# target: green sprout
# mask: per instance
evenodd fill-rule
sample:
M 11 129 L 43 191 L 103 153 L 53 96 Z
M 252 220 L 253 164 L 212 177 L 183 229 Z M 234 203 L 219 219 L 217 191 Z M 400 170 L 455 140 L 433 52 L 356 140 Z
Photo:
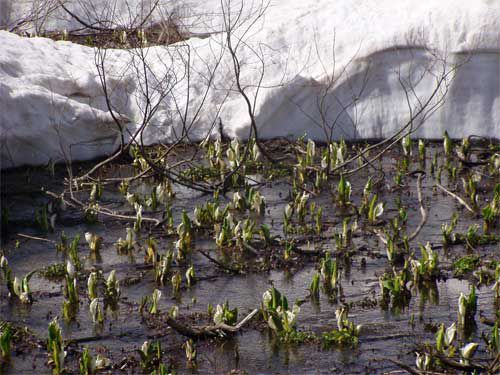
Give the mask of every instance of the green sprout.
M 293 204 L 289 203 L 285 208 L 284 215 L 283 227 L 284 233 L 288 233 L 291 232 L 292 226 L 291 227 L 291 222 L 294 210 L 294 208 Z
M 496 321 L 492 328 L 491 333 L 491 334 L 484 336 L 483 337 L 486 343 L 488 349 L 492 354 L 497 355 L 500 353 L 500 334 L 499 325 Z
M 188 367 L 193 368 L 197 367 L 196 366 L 196 362 L 197 356 L 196 346 L 193 340 L 191 339 L 190 339 L 186 341 L 184 345 L 186 358 L 188 363 Z
M 233 169 L 239 166 L 241 161 L 240 149 L 240 145 L 239 141 L 235 138 L 230 142 L 229 147 L 226 152 L 226 155 L 228 160 L 229 166 Z
M 381 290 L 382 299 L 381 300 L 381 306 L 386 309 L 389 305 L 393 305 L 391 309 L 397 312 L 398 311 L 408 305 L 411 298 L 411 293 L 407 287 L 408 279 L 408 273 L 406 268 L 397 273 L 394 269 L 393 274 L 385 273 L 380 277 L 379 282 Z
M 216 306 L 215 311 L 213 315 L 213 320 L 215 324 L 225 324 L 233 326 L 237 323 L 238 315 L 238 308 L 230 309 L 229 307 L 229 303 L 226 301 L 224 304 Z
M 181 286 L 182 281 L 182 277 L 180 273 L 176 272 L 171 278 L 172 290 L 173 295 L 176 296 L 179 294 Z
M 431 363 L 432 359 L 430 355 L 426 353 L 422 354 L 418 352 L 416 352 L 416 365 L 419 370 L 424 371 L 428 371 L 431 367 Z
M 426 157 L 426 147 L 425 143 L 421 138 L 418 143 L 418 146 L 419 160 L 421 163 L 425 163 Z
M 78 299 L 77 278 L 77 273 L 75 268 L 71 260 L 67 260 L 65 280 L 66 280 L 65 290 L 65 294 L 66 298 L 63 303 L 63 315 L 66 321 L 70 321 L 75 319 L 78 308 L 78 304 L 79 298 Z
M 102 237 L 92 233 L 86 231 L 85 235 L 85 239 L 88 243 L 91 254 L 99 254 L 101 246 L 102 246 L 103 239 Z
M 232 203 L 233 207 L 235 210 L 244 211 L 246 210 L 246 201 L 244 197 L 238 192 L 235 192 L 233 195 Z
M 92 375 L 95 373 L 96 369 L 96 362 L 95 360 L 90 353 L 90 352 L 87 346 L 83 350 L 82 355 L 80 358 L 79 363 L 80 375 Z
M 467 344 L 459 350 L 460 356 L 462 357 L 461 361 L 464 365 L 468 365 L 470 362 L 469 360 L 472 358 L 476 351 L 478 347 L 478 344 L 472 342 Z
M 410 157 L 412 153 L 412 142 L 409 134 L 401 139 L 401 143 L 403 151 L 405 157 Z
M 266 245 L 269 245 L 273 243 L 274 239 L 272 235 L 271 234 L 270 227 L 266 224 L 261 224 L 259 231 L 260 236 Z
M 60 235 L 60 243 L 57 243 L 56 246 L 56 251 L 64 253 L 66 253 L 68 249 L 68 239 L 64 231 L 62 231 Z
M 78 252 L 78 247 L 80 239 L 80 235 L 78 233 L 67 248 L 67 254 L 72 263 L 77 271 L 81 270 L 82 265 Z
M 145 263 L 151 263 L 154 265 L 157 263 L 158 259 L 157 244 L 154 238 L 152 237 L 148 237 L 147 241 L 146 239 Z
M 273 287 L 263 294 L 262 305 L 262 312 L 265 320 L 273 331 L 284 341 L 288 341 L 296 332 L 296 322 L 297 316 L 300 310 L 299 305 L 296 303 L 290 311 L 286 296 L 282 295 L 276 288 Z
M 120 289 L 119 282 L 116 277 L 116 273 L 115 270 L 112 270 L 109 275 L 106 281 L 105 286 L 105 302 L 111 306 L 115 306 L 118 302 L 121 293 Z
M 305 192 L 301 193 L 303 194 L 297 196 L 294 203 L 295 209 L 296 215 L 297 213 L 298 220 L 301 224 L 305 223 L 305 218 L 307 214 L 307 204 L 310 197 L 310 195 Z
M 456 337 L 457 330 L 456 323 L 454 323 L 445 329 L 445 325 L 441 323 L 435 335 L 435 347 L 438 353 L 443 353 L 448 352 L 449 354 L 453 354 L 454 350 L 452 346 L 454 341 Z
M 135 236 L 135 232 L 130 228 L 126 228 L 126 237 L 124 241 L 121 237 L 120 237 L 115 244 L 115 246 L 119 254 L 127 254 L 131 252 L 134 248 L 136 243 Z
M 489 233 L 491 228 L 497 219 L 497 215 L 494 209 L 489 205 L 487 205 L 482 209 L 483 223 L 483 229 L 485 233 Z
M 151 304 L 150 311 L 149 309 L 150 314 L 158 314 L 158 304 L 162 294 L 161 290 L 155 289 L 152 294 L 151 299 Z
M 312 299 L 316 301 L 319 300 L 320 288 L 320 274 L 316 272 L 313 276 L 310 284 L 309 289 L 311 296 Z
M 136 220 L 134 224 L 134 231 L 138 233 L 139 232 L 140 232 L 142 225 L 142 218 L 143 206 L 137 203 L 135 203 L 134 206 L 134 208 L 136 212 Z
M 87 283 L 87 287 L 88 295 L 89 300 L 92 300 L 98 297 L 97 289 L 98 283 L 98 276 L 97 272 L 91 272 L 89 275 Z
M 128 192 L 129 184 L 129 182 L 125 180 L 122 180 L 118 188 L 118 190 L 122 195 L 126 196 Z
M 322 342 L 324 347 L 329 347 L 333 345 L 347 347 L 357 347 L 359 340 L 359 334 L 361 329 L 361 325 L 356 325 L 348 319 L 348 312 L 344 307 L 336 310 L 337 328 L 322 334 Z
M 399 247 L 396 240 L 385 231 L 387 239 L 386 248 L 386 255 L 388 260 L 391 264 L 395 264 L 399 263 L 403 255 L 400 248 Z
M 492 228 L 496 226 L 497 223 L 500 219 L 500 183 L 496 183 L 494 190 L 494 194 L 493 198 L 488 205 L 487 205 L 482 209 L 483 223 L 484 232 L 489 233 Z
M 131 193 L 127 191 L 125 195 L 125 198 L 128 203 L 133 207 L 140 202 L 140 199 L 135 193 Z
M 373 188 L 373 183 L 372 178 L 373 177 L 369 176 L 367 182 L 366 182 L 364 187 L 363 192 L 361 199 L 361 201 L 358 207 L 358 212 L 359 216 L 368 216 L 368 208 L 369 206 L 371 193 Z
M 190 287 L 193 285 L 196 279 L 195 274 L 194 266 L 192 264 L 186 271 L 185 275 L 186 279 L 187 286 Z
M 154 268 L 155 272 L 155 281 L 160 285 L 164 285 L 166 281 L 172 265 L 174 255 L 173 251 L 169 250 L 166 254 L 162 254 L 159 261 L 155 264 Z
M 255 212 L 259 215 L 263 214 L 266 206 L 265 199 L 260 193 L 260 192 L 250 188 L 247 192 L 247 204 L 249 207 L 249 209 Z
M 351 202 L 350 203 L 351 191 L 351 185 L 349 181 L 348 182 L 342 174 L 340 178 L 337 188 L 337 201 L 339 205 L 344 207 L 349 205 Z
M 321 260 L 320 273 L 326 290 L 331 293 L 336 293 L 340 285 L 340 274 L 338 266 L 337 261 L 332 259 L 329 253 L 326 253 L 324 259 Z
M 216 223 L 220 223 L 226 215 L 229 208 L 229 205 L 223 210 L 220 208 L 218 199 L 213 202 L 207 202 L 202 206 L 196 206 L 194 213 L 194 221 L 197 226 L 202 227 L 207 227 L 212 225 Z
M 192 228 L 191 221 L 188 216 L 185 210 L 183 210 L 182 215 L 182 219 L 181 223 L 177 226 L 177 232 L 179 239 L 175 244 L 177 251 L 177 258 L 179 261 L 183 261 L 189 253 L 190 251 L 193 233 L 192 235 Z
M 233 238 L 233 233 L 234 231 L 238 232 L 238 229 L 235 230 L 232 217 L 229 212 L 224 218 L 221 226 L 219 226 L 219 232 L 216 231 L 216 235 L 215 242 L 218 247 L 230 246 Z
M 414 278 L 414 282 L 418 284 L 424 281 L 432 281 L 436 279 L 439 274 L 438 259 L 438 254 L 434 252 L 429 242 L 425 246 L 420 245 L 420 247 L 422 258 L 419 260 L 411 260 L 411 268 Z
M 155 187 L 154 189 L 151 190 L 150 197 L 146 199 L 145 203 L 147 207 L 150 207 L 151 209 L 156 210 L 159 204 L 159 200 L 157 195 L 157 191 Z
M 104 322 L 104 317 L 103 308 L 100 303 L 98 298 L 93 298 L 89 305 L 89 307 L 90 315 L 94 324 L 97 324 L 102 325 Z
M 145 341 L 139 350 L 137 351 L 140 357 L 140 363 L 142 370 L 146 373 L 150 373 L 154 368 L 156 364 L 160 363 L 162 358 L 162 354 L 161 345 L 159 341 L 152 344 L 149 343 L 149 341 Z
M 452 219 L 450 224 L 442 224 L 441 227 L 441 231 L 443 238 L 443 244 L 445 245 L 449 245 L 453 244 L 456 240 L 456 236 L 452 234 L 458 222 L 458 216 L 455 212 L 455 214 L 453 214 Z
M 446 157 L 450 157 L 452 153 L 453 143 L 449 136 L 447 131 L 445 131 L 443 138 L 443 144 L 444 150 Z
M 470 287 L 470 292 L 467 296 L 462 293 L 460 293 L 458 304 L 459 305 L 458 310 L 458 321 L 461 328 L 466 328 L 472 324 L 475 320 L 475 316 L 477 309 L 477 297 L 474 284 Z
M 350 218 L 346 218 L 343 220 L 342 231 L 340 232 L 335 232 L 333 236 L 335 240 L 336 248 L 341 251 L 348 249 L 352 244 L 352 234 L 357 230 L 357 224 L 356 220 L 352 225 L 349 226 L 350 222 Z
M 13 329 L 9 323 L 2 323 L 0 326 L 0 352 L 2 360 L 6 363 L 9 363 L 11 358 L 11 344 L 13 337 Z
M 30 272 L 24 277 L 20 280 L 16 275 L 12 281 L 11 276 L 11 272 L 9 268 L 7 271 L 4 271 L 6 276 L 5 278 L 7 282 L 7 287 L 9 291 L 11 297 L 17 297 L 21 303 L 26 304 L 32 304 L 33 300 L 29 284 L 31 278 L 37 271 L 35 270 Z M 9 266 L 3 266 L 6 268 Z
M 496 267 L 495 274 L 495 282 L 492 288 L 495 294 L 495 298 L 496 300 L 500 300 L 500 263 L 498 263 Z
M 478 190 L 476 176 L 468 176 L 467 180 L 466 180 L 462 178 L 463 187 L 465 192 L 468 197 L 472 207 L 476 212 L 478 210 L 479 200 Z
M 335 168 L 341 165 L 344 161 L 347 154 L 347 149 L 345 141 L 341 139 L 340 143 L 332 142 L 329 143 L 327 148 L 323 151 L 321 163 L 321 167 L 326 171 L 331 172 Z
M 306 163 L 308 166 L 312 166 L 314 163 L 314 159 L 316 155 L 316 145 L 314 141 L 310 139 L 309 138 L 307 143 L 306 150 Z
M 468 160 L 469 158 L 469 154 L 471 146 L 469 138 L 467 137 L 468 138 L 463 138 L 461 144 L 457 149 L 457 152 L 460 156 L 462 158 L 465 160 Z
M 66 352 L 64 350 L 64 346 L 62 338 L 62 332 L 56 317 L 49 323 L 48 330 L 48 335 L 47 348 L 49 355 L 50 359 L 50 363 L 53 367 L 53 374 L 56 375 L 62 374 L 64 370 L 64 360 L 66 356 Z
M 384 203 L 382 202 L 377 202 L 378 198 L 377 194 L 374 194 L 371 200 L 370 201 L 368 208 L 368 216 L 367 216 L 369 224 L 372 225 L 376 224 L 378 220 L 378 217 L 382 215 L 384 211 Z
M 132 146 L 130 149 L 131 156 L 134 158 L 132 165 L 138 172 L 143 172 L 147 170 L 149 166 L 148 163 L 143 156 L 139 147 L 137 146 Z

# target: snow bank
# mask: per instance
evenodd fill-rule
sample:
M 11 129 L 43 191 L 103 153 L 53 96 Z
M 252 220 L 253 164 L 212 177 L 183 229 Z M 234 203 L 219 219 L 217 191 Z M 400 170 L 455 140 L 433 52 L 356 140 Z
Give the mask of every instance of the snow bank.
M 453 137 L 462 137 L 472 134 L 500 138 L 500 7 L 496 1 L 482 0 L 467 3 L 454 1 L 368 0 L 356 2 L 345 0 L 289 0 L 271 2 L 264 15 L 245 33 L 256 17 L 259 3 L 246 1 L 233 43 L 242 35 L 245 41 L 237 50 L 241 66 L 241 81 L 251 100 L 255 100 L 255 116 L 260 137 L 299 136 L 305 134 L 317 140 L 344 138 L 352 139 L 388 137 L 408 123 L 411 114 L 421 113 L 412 124 L 415 137 L 440 138 L 446 128 Z M 70 151 L 72 159 L 84 159 L 109 153 L 118 140 L 117 130 L 107 113 L 94 64 L 94 51 L 88 48 L 39 38 L 23 39 L 4 32 L 0 36 L 0 103 L 6 110 L 1 115 L 2 166 L 43 163 L 49 159 L 59 160 Z M 155 110 L 149 125 L 142 135 L 145 142 L 172 141 L 183 134 L 183 127 L 188 126 L 189 140 L 200 140 L 208 134 L 217 134 L 219 120 L 228 136 L 246 138 L 249 133 L 248 109 L 241 95 L 236 91 L 232 61 L 227 50 L 219 0 L 191 3 L 191 31 L 212 34 L 207 38 L 195 38 L 170 48 L 154 47 L 147 49 L 146 60 L 151 69 L 147 77 L 151 89 L 161 87 L 167 94 Z M 146 105 L 143 94 L 145 78 L 137 75 L 137 55 L 124 51 L 109 51 L 107 68 L 114 94 L 113 102 L 131 133 L 139 128 Z M 185 61 L 190 61 L 189 82 L 185 67 Z M 426 110 L 419 112 L 423 103 L 429 103 Z M 262 76 L 262 60 L 265 68 Z
M 98 77 L 94 72 L 94 54 L 92 50 L 66 42 L 56 42 L 40 38 L 26 39 L 0 30 L 0 128 L 1 164 L 3 168 L 25 164 L 38 165 L 46 163 L 50 160 L 59 161 L 74 159 L 83 160 L 112 152 L 117 147 L 118 135 L 117 128 L 107 110 Z M 118 81 L 111 80 L 110 84 L 118 89 L 113 99 L 118 102 L 125 99 L 121 93 L 133 90 L 134 82 L 126 79 Z

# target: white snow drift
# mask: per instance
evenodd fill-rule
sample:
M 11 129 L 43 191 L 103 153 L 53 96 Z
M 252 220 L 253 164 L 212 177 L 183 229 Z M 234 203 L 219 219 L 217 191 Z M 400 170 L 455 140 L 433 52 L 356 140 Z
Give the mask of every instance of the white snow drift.
M 440 138 L 446 128 L 453 137 L 462 137 L 472 134 L 500 138 L 500 7 L 496 1 L 480 0 L 474 2 L 389 0 L 366 0 L 355 2 L 347 0 L 290 0 L 271 2 L 264 15 L 244 34 L 259 10 L 256 2 L 245 1 L 243 16 L 232 40 L 234 46 L 241 36 L 245 41 L 236 49 L 241 65 L 241 81 L 251 100 L 255 100 L 255 113 L 259 137 L 300 136 L 304 134 L 318 140 L 343 137 L 350 139 L 388 137 L 408 123 L 412 114 L 419 114 L 412 123 L 415 137 Z M 118 129 L 108 112 L 95 66 L 94 49 L 40 38 L 25 39 L 6 32 L 0 32 L 0 124 L 3 168 L 25 164 L 41 164 L 66 158 L 80 160 L 110 153 L 119 140 Z M 233 67 L 226 45 L 220 1 L 201 2 L 192 2 L 193 32 L 209 32 L 212 36 L 168 47 L 152 47 L 145 50 L 148 67 L 147 80 L 153 103 L 162 98 L 142 136 L 145 142 L 172 141 L 183 135 L 183 128 L 189 130 L 187 140 L 198 140 L 217 132 L 219 118 L 227 136 L 246 138 L 251 125 L 246 104 L 236 89 Z M 131 135 L 139 128 L 147 108 L 144 94 L 145 78 L 137 67 L 140 60 L 132 51 L 108 51 L 105 63 L 113 107 Z M 186 60 L 190 68 L 187 76 Z

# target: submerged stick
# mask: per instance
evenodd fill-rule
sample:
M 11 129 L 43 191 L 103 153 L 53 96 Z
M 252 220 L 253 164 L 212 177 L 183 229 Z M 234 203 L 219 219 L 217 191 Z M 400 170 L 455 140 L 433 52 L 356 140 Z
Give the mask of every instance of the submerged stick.
M 182 335 L 194 339 L 199 339 L 209 337 L 222 337 L 226 334 L 233 334 L 237 332 L 249 321 L 259 312 L 259 309 L 254 309 L 242 320 L 235 326 L 231 326 L 224 323 L 213 325 L 198 327 L 190 327 L 179 322 L 173 318 L 167 315 L 167 324 L 176 331 Z
M 327 251 L 319 250 L 304 250 L 294 245 L 290 247 L 290 250 L 295 253 L 300 255 L 313 256 L 323 256 L 326 252 Z
M 440 184 L 436 182 L 436 186 L 454 198 L 461 204 L 469 211 L 474 214 L 476 214 L 476 211 L 474 210 L 460 197 L 447 189 Z
M 57 244 L 57 242 L 52 240 L 39 237 L 28 235 L 20 233 L 17 233 L 17 236 L 31 240 L 42 241 L 42 242 L 46 242 L 54 244 Z
M 400 361 L 389 358 L 388 359 L 388 360 L 401 368 L 410 374 L 415 375 L 423 375 L 427 373 L 428 372 L 424 372 L 417 370 L 416 370 L 411 367 Z
M 455 369 L 455 370 L 471 372 L 477 371 L 481 372 L 487 369 L 486 368 L 486 367 L 480 364 L 469 361 L 469 364 L 465 364 L 446 357 L 440 354 L 435 354 L 438 359 L 446 366 Z
M 197 251 L 210 261 L 212 262 L 221 268 L 229 272 L 237 274 L 244 274 L 244 272 L 238 269 L 233 268 L 225 265 L 222 263 L 218 261 L 207 253 L 199 249 Z

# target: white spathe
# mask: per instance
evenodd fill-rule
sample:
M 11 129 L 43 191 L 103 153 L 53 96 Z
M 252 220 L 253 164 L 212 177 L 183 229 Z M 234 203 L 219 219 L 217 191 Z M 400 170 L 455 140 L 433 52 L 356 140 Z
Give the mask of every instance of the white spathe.
M 263 17 L 257 21 L 245 36 L 237 51 L 241 64 L 241 80 L 252 102 L 261 78 L 262 60 L 265 68 L 254 109 L 259 137 L 306 136 L 319 140 L 344 138 L 351 139 L 381 138 L 393 135 L 429 100 L 429 105 L 413 123 L 415 137 L 440 138 L 446 129 L 453 138 L 474 135 L 500 138 L 500 5 L 495 1 L 481 0 L 470 2 L 424 0 L 417 2 L 406 0 L 366 0 L 355 2 L 347 0 L 289 0 L 271 2 Z M 78 160 L 109 154 L 119 143 L 117 128 L 107 110 L 95 65 L 95 51 L 90 48 L 40 38 L 26 39 L 0 31 L 0 124 L 3 168 L 25 164 L 43 164 L 49 160 L 60 161 L 66 156 Z M 189 140 L 199 140 L 218 131 L 219 118 L 227 136 L 247 138 L 251 126 L 246 103 L 236 90 L 232 61 L 227 50 L 225 33 L 220 33 L 222 22 L 220 1 L 213 0 L 202 2 L 191 1 L 191 12 L 196 21 L 189 23 L 195 33 L 212 33 L 207 39 L 192 38 L 185 43 L 168 47 L 153 47 L 145 50 L 149 68 L 148 83 L 168 92 L 156 109 L 142 136 L 145 143 L 174 140 L 182 135 L 183 126 L 189 126 Z M 133 52 L 108 50 L 106 68 L 113 94 L 112 103 L 131 133 L 140 128 L 145 109 L 144 78 L 133 68 L 140 61 Z M 259 2 L 245 1 L 243 21 L 232 40 L 233 46 L 256 15 Z M 188 56 L 191 68 L 189 84 L 184 66 Z M 234 1 L 232 10 L 238 9 Z

